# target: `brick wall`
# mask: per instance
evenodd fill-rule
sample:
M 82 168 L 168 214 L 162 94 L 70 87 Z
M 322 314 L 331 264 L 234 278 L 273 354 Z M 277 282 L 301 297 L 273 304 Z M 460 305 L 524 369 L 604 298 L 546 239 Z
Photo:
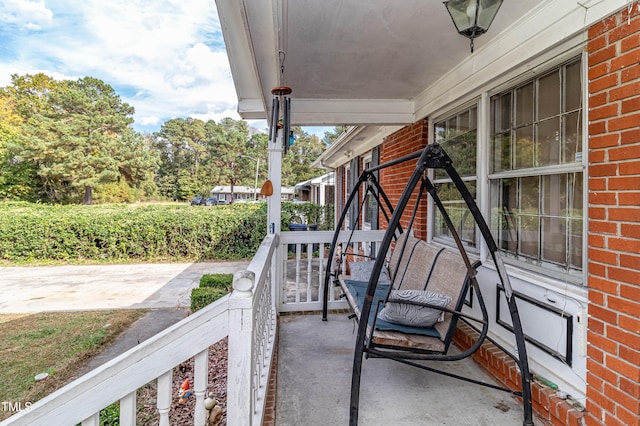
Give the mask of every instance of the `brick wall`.
M 632 2 L 629 7 L 589 28 L 588 61 L 589 115 L 589 190 L 588 261 L 589 306 L 587 380 L 587 425 L 640 425 L 640 4 Z
M 415 152 L 425 147 L 428 142 L 428 120 L 422 120 L 414 124 L 406 127 L 385 138 L 380 154 L 380 164 Z M 415 160 L 380 170 L 380 182 L 392 205 L 396 205 L 409 179 L 415 168 L 416 160 Z M 426 239 L 427 198 L 421 204 L 413 226 L 416 238 Z M 401 220 L 403 230 L 407 227 L 415 204 L 419 188 L 417 188 L 409 203 L 408 207 Z M 380 221 L 380 229 L 386 229 L 387 221 L 381 216 Z

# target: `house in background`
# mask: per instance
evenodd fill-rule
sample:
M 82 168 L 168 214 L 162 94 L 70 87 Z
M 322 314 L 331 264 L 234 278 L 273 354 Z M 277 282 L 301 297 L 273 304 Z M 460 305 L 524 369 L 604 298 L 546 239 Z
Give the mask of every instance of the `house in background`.
M 299 201 L 309 201 L 322 206 L 334 203 L 335 199 L 334 175 L 333 171 L 297 184 L 295 185 L 296 199 Z
M 241 200 L 246 201 L 264 198 L 260 193 L 260 188 L 257 188 L 245 186 L 233 186 L 233 202 Z M 219 200 L 223 200 L 230 204 L 232 198 L 230 186 L 216 186 L 210 191 L 212 197 L 215 197 Z M 282 198 L 288 200 L 292 200 L 294 196 L 294 188 L 288 187 L 282 187 Z M 256 195 L 256 190 L 257 192 L 257 198 Z

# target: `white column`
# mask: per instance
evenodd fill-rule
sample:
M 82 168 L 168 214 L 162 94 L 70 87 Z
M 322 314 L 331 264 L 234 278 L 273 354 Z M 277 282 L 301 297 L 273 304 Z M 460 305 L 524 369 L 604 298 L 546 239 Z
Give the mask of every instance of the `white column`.
M 124 397 L 120 401 L 120 415 L 119 417 L 121 426 L 136 426 L 136 391 L 130 393 Z
M 209 351 L 208 348 L 194 356 L 194 393 L 196 401 L 194 417 L 194 426 L 204 426 L 205 424 L 206 411 L 204 406 L 204 402 L 208 381 L 208 365 Z
M 253 290 L 256 276 L 250 271 L 242 270 L 234 274 L 233 291 L 229 299 L 229 322 L 228 355 L 227 402 L 227 424 L 237 426 L 250 426 L 253 417 L 251 379 L 254 366 L 252 361 L 253 325 Z
M 282 161 L 283 131 L 279 130 L 274 141 L 269 141 L 269 162 L 268 166 L 269 170 L 269 179 L 273 186 L 273 194 L 268 199 L 268 226 L 267 233 L 272 234 L 280 234 L 281 199 L 282 179 L 281 180 Z
M 81 422 L 82 426 L 99 426 L 99 411 Z
M 169 413 L 171 405 L 172 391 L 172 370 L 169 370 L 165 373 L 157 378 L 157 407 L 159 414 L 159 426 L 169 426 Z

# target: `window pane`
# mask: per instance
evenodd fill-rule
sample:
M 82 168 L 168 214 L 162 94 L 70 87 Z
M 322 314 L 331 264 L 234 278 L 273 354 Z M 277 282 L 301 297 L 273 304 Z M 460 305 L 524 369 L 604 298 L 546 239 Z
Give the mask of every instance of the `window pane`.
M 501 134 L 496 134 L 492 140 L 492 148 L 491 171 L 496 172 L 500 171 L 511 170 L 511 140 L 510 133 L 505 133 Z
M 473 247 L 475 246 L 475 222 L 472 215 L 468 209 L 459 192 L 453 183 L 443 183 L 437 185 L 438 189 L 438 195 L 453 225 L 463 242 Z M 436 237 L 447 237 L 452 238 L 452 234 L 446 224 L 443 216 L 436 205 L 435 215 L 436 217 L 434 233 Z M 475 200 L 476 192 L 475 181 L 464 182 Z
M 539 242 L 540 238 L 539 233 L 539 216 L 530 214 L 521 214 L 519 217 L 518 235 L 519 239 L 519 253 L 527 257 L 535 259 L 539 259 Z
M 444 122 L 440 122 L 435 124 L 434 134 L 436 143 L 441 143 L 445 138 L 445 124 Z
M 537 142 L 536 146 L 537 152 L 537 166 L 555 165 L 560 164 L 560 120 L 558 116 L 541 122 L 536 126 L 537 128 L 536 136 Z
M 582 128 L 581 111 L 568 114 L 564 117 L 563 145 L 563 163 L 580 162 L 582 159 Z
M 472 129 L 470 128 L 469 115 L 469 111 L 464 111 L 466 112 L 461 113 L 459 117 L 458 128 L 459 131 L 463 132 L 467 132 Z
M 530 83 L 522 87 L 516 89 L 516 98 L 515 125 L 516 127 L 528 124 L 533 123 L 533 113 L 534 109 L 533 107 L 534 103 L 533 90 L 533 83 Z
M 582 269 L 582 246 L 583 224 L 583 219 L 570 219 L 569 222 L 570 228 L 569 233 L 569 241 L 570 247 L 569 251 L 570 261 L 570 266 L 576 269 Z
M 540 78 L 538 82 L 538 115 L 537 119 L 542 120 L 560 114 L 560 71 L 556 71 L 548 75 Z
M 534 155 L 533 132 L 533 126 L 528 126 L 516 130 L 515 135 L 515 151 L 516 156 L 515 161 L 515 169 L 529 168 L 534 167 Z
M 499 248 L 514 253 L 517 251 L 517 219 L 514 212 L 517 210 L 517 179 L 500 179 L 493 182 L 491 188 L 491 217 L 492 229 Z
M 553 263 L 566 264 L 567 251 L 566 250 L 566 218 L 548 217 L 544 217 L 542 220 L 542 258 Z
M 567 175 L 551 175 L 542 177 L 543 185 L 543 200 L 542 213 L 545 215 L 551 215 L 555 216 L 566 215 L 566 199 L 567 201 L 566 187 Z
M 581 89 L 581 62 L 578 61 L 566 66 L 565 75 L 565 112 L 573 111 L 579 109 L 581 106 L 581 100 L 582 96 Z

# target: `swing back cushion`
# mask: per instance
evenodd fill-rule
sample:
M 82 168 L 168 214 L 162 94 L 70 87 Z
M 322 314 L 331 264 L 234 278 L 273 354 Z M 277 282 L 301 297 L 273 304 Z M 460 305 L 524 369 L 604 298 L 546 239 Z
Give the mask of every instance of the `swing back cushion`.
M 461 309 L 467 286 L 467 271 L 464 261 L 457 251 L 434 246 L 404 233 L 395 242 L 389 264 L 389 274 L 395 291 L 417 290 L 421 292 L 428 291 L 441 295 L 447 301 L 446 308 L 456 311 Z M 431 328 L 415 327 L 413 329 L 433 330 L 435 336 L 414 334 L 409 327 L 399 325 L 398 331 L 376 329 L 370 331 L 373 344 L 410 348 L 439 352 L 446 352 L 452 338 L 457 322 L 451 313 L 445 313 L 441 322 L 437 321 Z M 360 315 L 356 300 L 341 277 L 339 281 L 356 315 Z M 362 292 L 366 289 L 367 276 L 364 280 Z M 433 309 L 439 317 L 443 311 Z

